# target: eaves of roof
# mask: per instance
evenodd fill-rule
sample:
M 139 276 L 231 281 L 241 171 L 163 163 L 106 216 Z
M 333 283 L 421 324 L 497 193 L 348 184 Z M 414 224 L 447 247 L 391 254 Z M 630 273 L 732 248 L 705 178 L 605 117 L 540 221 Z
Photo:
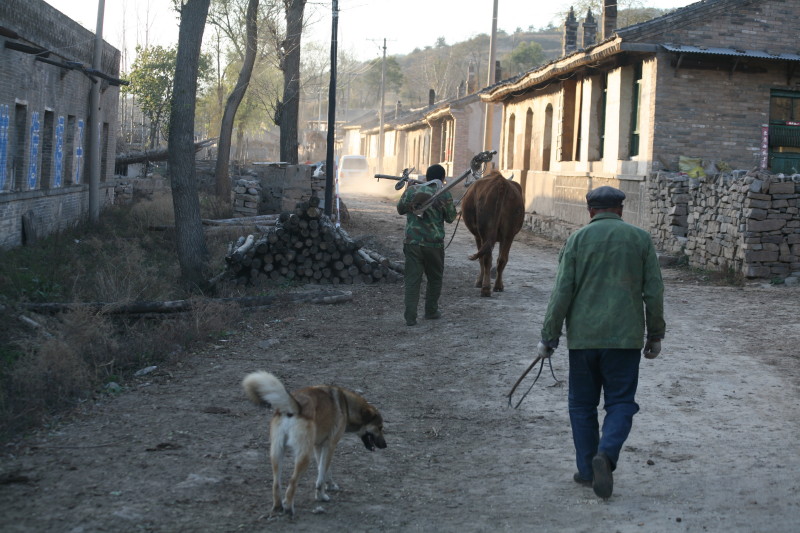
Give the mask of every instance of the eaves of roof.
M 427 113 L 425 116 L 425 121 L 429 122 L 443 118 L 455 110 L 461 109 L 473 103 L 481 101 L 482 93 L 486 92 L 487 87 L 479 91 L 460 98 L 443 102 L 440 106 Z
M 663 48 L 670 52 L 681 53 L 728 56 L 771 60 L 794 61 L 800 61 L 800 55 L 784 53 L 778 54 L 771 54 L 765 51 L 745 50 L 727 48 L 703 47 L 682 45 L 662 44 Z
M 553 61 L 535 70 L 530 71 L 507 82 L 497 84 L 480 95 L 483 102 L 497 102 L 512 95 L 557 78 L 562 75 L 567 74 L 582 66 L 593 64 L 618 54 L 626 52 L 633 53 L 654 53 L 658 51 L 658 45 L 649 43 L 633 43 L 623 42 L 622 38 L 616 35 L 598 44 L 586 49 L 579 50 L 569 55 Z

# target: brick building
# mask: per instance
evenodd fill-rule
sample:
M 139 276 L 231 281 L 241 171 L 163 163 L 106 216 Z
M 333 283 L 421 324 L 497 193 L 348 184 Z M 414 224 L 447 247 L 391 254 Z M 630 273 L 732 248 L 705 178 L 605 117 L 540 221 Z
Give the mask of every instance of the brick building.
M 503 105 L 501 170 L 522 176 L 530 225 L 535 226 L 549 219 L 580 226 L 586 222 L 585 192 L 601 185 L 617 186 L 627 192 L 626 220 L 649 229 L 651 223 L 647 180 L 656 170 L 677 169 L 680 156 L 723 162 L 733 169 L 762 169 L 793 174 L 800 171 L 800 58 L 795 31 L 800 5 L 796 0 L 704 0 L 643 23 L 616 30 L 616 0 L 605 0 L 600 26 L 589 12 L 580 24 L 572 12 L 565 25 L 563 57 L 484 91 L 482 100 Z
M 99 206 L 113 201 L 113 188 L 108 181 L 113 174 L 116 148 L 120 52 L 107 43 L 103 42 L 102 65 L 99 73 L 93 69 L 94 34 L 41 0 L 1 0 L 0 5 L 0 143 L 0 250 L 15 247 L 33 238 L 64 229 L 87 217 L 89 209 L 88 160 L 90 145 L 90 94 L 95 83 L 100 84 L 100 103 L 102 118 L 100 143 L 101 177 Z

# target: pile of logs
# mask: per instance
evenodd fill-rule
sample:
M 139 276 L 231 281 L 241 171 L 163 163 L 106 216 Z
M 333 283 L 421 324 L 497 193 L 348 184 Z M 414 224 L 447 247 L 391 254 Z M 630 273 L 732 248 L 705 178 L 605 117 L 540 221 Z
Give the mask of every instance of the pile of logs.
M 293 212 L 285 212 L 275 216 L 262 218 L 257 225 L 259 233 L 239 238 L 237 242 L 231 244 L 225 258 L 228 270 L 240 283 L 255 283 L 262 277 L 278 283 L 289 281 L 300 283 L 338 284 L 393 282 L 402 278 L 402 265 L 388 260 L 376 252 L 367 250 L 349 236 L 345 230 L 334 225 L 319 206 L 320 198 L 312 197 L 308 201 L 297 203 Z

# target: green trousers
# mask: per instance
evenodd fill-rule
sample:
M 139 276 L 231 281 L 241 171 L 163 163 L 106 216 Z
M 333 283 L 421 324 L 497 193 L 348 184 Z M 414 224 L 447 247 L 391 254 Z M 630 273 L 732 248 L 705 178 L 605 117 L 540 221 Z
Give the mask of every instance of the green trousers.
M 404 317 L 407 322 L 416 320 L 422 277 L 424 272 L 427 281 L 425 297 L 425 316 L 432 316 L 438 311 L 438 301 L 441 293 L 444 264 L 444 247 L 437 247 L 423 246 L 412 244 L 404 244 L 405 266 L 404 278 L 405 286 L 405 306 Z

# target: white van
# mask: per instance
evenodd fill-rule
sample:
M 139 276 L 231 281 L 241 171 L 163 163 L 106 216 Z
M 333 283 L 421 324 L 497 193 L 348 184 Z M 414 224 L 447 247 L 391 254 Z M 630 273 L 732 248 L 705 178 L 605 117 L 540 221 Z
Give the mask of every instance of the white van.
M 368 162 L 366 157 L 361 155 L 345 155 L 340 158 L 338 169 L 340 183 L 345 184 L 354 184 L 364 179 L 372 178 L 369 167 Z

